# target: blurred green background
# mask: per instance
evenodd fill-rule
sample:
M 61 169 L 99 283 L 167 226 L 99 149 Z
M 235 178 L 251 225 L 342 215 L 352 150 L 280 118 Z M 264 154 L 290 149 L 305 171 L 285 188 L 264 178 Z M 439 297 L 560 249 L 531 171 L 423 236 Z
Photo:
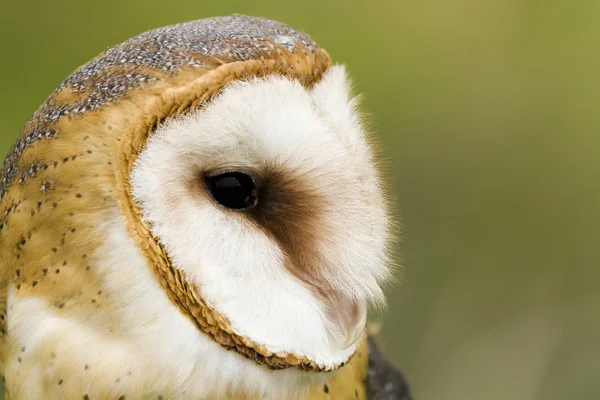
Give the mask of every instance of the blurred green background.
M 211 16 L 239 13 L 270 17 L 307 32 L 338 61 L 346 63 L 364 97 L 382 140 L 394 196 L 400 205 L 404 227 L 399 253 L 404 267 L 402 284 L 389 292 L 389 307 L 383 330 L 384 349 L 406 374 L 418 399 L 562 399 L 600 399 L 600 245 L 600 112 L 600 3 L 596 0 L 452 0 L 391 1 L 309 0 L 294 3 L 278 1 L 105 0 L 94 2 L 63 0 L 4 1 L 0 18 L 0 150 L 5 153 L 34 110 L 71 71 L 111 45 L 154 27 Z

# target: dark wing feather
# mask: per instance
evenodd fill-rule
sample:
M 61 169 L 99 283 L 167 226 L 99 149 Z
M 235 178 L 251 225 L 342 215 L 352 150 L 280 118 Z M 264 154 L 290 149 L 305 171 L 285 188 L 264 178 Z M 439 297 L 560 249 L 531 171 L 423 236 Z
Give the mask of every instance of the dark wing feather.
M 372 337 L 368 337 L 369 354 L 368 377 L 368 386 L 367 388 L 369 400 L 412 400 L 412 396 L 409 389 L 408 385 L 403 376 L 391 363 L 380 350 Z

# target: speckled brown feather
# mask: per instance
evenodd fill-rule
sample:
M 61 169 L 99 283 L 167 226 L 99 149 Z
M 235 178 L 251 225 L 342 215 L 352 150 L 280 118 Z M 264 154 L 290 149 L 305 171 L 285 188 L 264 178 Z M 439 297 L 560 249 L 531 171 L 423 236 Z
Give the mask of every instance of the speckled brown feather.
M 138 240 L 168 295 L 182 311 L 196 322 L 201 318 L 217 320 L 221 330 L 229 334 L 226 321 L 216 316 L 200 315 L 204 309 L 185 306 L 185 302 L 202 303 L 192 288 L 184 286 L 185 278 L 167 263 L 162 267 L 173 275 L 161 275 L 157 254 L 167 260 L 159 243 L 143 240 L 151 237 L 135 219 L 135 206 L 130 201 L 127 185 L 127 173 L 142 143 L 136 135 L 144 137 L 162 119 L 200 105 L 218 91 L 227 80 L 272 73 L 282 73 L 297 79 L 307 86 L 313 85 L 330 63 L 328 55 L 307 36 L 277 22 L 240 16 L 204 20 L 166 27 L 145 33 L 107 51 L 77 71 L 61 84 L 30 120 L 4 162 L 0 187 L 0 305 L 6 305 L 7 290 L 13 291 L 16 297 L 44 299 L 54 305 L 56 314 L 85 322 L 90 328 L 116 338 L 121 334 L 110 290 L 102 285 L 103 277 L 93 267 L 91 256 L 100 244 L 97 234 L 97 216 L 105 209 L 119 207 L 124 211 L 133 236 Z M 82 370 L 96 377 L 109 376 L 111 371 L 96 371 L 73 360 L 60 364 L 60 357 L 50 349 L 33 354 L 15 344 L 3 319 L 9 309 L 2 314 L 0 351 L 1 369 L 5 375 L 7 392 L 10 398 L 19 398 L 27 369 L 38 365 L 57 366 L 54 374 L 48 378 L 48 390 L 60 385 L 64 393 L 75 393 L 79 382 L 67 378 L 80 375 Z M 364 397 L 368 350 L 364 344 L 357 356 L 344 368 L 332 375 L 327 390 L 341 394 Z M 309 398 L 334 398 L 320 387 L 314 389 Z M 255 350 L 260 346 L 238 339 L 233 347 Z M 260 355 L 244 354 L 264 363 L 265 353 Z M 220 78 L 220 86 L 209 80 Z M 298 365 L 294 359 L 283 362 Z M 177 295 L 172 293 L 183 288 L 183 292 Z M 276 359 L 273 366 L 283 366 Z

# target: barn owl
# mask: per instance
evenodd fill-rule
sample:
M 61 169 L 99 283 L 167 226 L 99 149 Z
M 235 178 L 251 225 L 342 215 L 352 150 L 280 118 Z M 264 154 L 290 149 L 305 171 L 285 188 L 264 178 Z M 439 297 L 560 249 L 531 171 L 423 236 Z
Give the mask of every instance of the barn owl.
M 391 278 L 388 246 L 393 226 L 371 146 L 346 74 L 310 37 L 278 22 L 244 15 L 200 20 L 148 31 L 102 53 L 68 77 L 30 119 L 2 166 L 0 224 L 1 312 L 0 365 L 8 399 L 408 399 L 410 395 L 402 377 L 380 352 L 365 330 L 367 305 L 383 303 L 382 285 Z

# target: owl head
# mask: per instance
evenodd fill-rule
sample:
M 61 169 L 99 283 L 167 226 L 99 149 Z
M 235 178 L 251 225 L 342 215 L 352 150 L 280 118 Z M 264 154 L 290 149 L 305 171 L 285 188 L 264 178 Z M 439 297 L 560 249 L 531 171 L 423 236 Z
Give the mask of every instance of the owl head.
M 343 67 L 335 66 L 327 70 L 320 81 L 310 88 L 282 75 L 270 75 L 231 82 L 221 88 L 218 95 L 194 110 L 166 120 L 156 127 L 133 164 L 130 177 L 132 199 L 139 208 L 142 218 L 164 250 L 173 268 L 181 272 L 208 308 L 228 321 L 228 331 L 262 346 L 270 353 L 292 355 L 308 368 L 333 369 L 345 363 L 353 353 L 365 326 L 367 303 L 382 303 L 381 284 L 389 275 L 386 247 L 389 220 L 373 159 Z
M 69 77 L 35 114 L 4 164 L 0 194 L 8 205 L 12 198 L 45 197 L 37 206 L 39 215 L 48 208 L 42 226 L 47 230 L 69 223 L 68 239 L 47 255 L 46 264 L 58 262 L 62 253 L 80 259 L 89 246 L 94 279 L 109 290 L 122 330 L 135 339 L 136 346 L 159 354 L 176 354 L 187 373 L 217 354 L 236 371 L 275 370 L 333 371 L 346 364 L 353 355 L 364 332 L 368 304 L 383 304 L 382 284 L 389 280 L 391 268 L 387 253 L 392 225 L 372 146 L 344 67 L 332 64 L 330 56 L 309 37 L 275 21 L 237 16 L 202 20 L 149 31 L 103 53 Z M 49 296 L 71 296 L 76 290 L 75 278 L 60 283 Z M 242 381 L 245 377 L 232 373 L 219 379 Z M 20 173 L 25 174 L 21 187 L 15 185 Z M 232 350 L 226 357 L 214 349 Z

